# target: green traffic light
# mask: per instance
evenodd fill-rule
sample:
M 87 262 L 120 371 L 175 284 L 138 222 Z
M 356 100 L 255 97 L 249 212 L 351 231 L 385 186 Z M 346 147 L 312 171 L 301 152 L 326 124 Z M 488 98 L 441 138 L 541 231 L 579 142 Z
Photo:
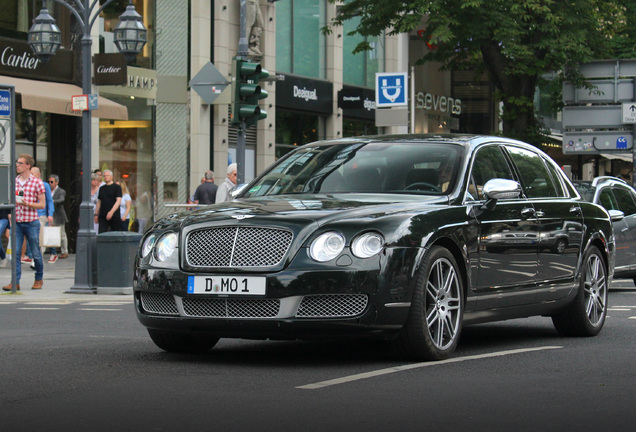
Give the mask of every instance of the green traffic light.
M 232 115 L 231 124 L 236 125 L 245 122 L 248 126 L 267 117 L 266 112 L 258 107 L 258 101 L 266 98 L 268 93 L 258 85 L 258 81 L 269 76 L 269 72 L 263 68 L 260 64 L 251 62 L 238 57 L 234 57 L 232 66 L 233 74 L 232 107 Z

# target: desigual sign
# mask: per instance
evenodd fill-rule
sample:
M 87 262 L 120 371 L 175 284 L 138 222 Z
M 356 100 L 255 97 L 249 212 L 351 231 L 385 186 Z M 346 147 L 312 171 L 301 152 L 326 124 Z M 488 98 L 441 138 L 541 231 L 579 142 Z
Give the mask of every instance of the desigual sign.
M 450 97 L 434 95 L 430 93 L 417 92 L 415 96 L 415 109 L 423 109 L 431 111 L 435 111 L 457 115 L 461 114 L 461 100 L 452 98 Z

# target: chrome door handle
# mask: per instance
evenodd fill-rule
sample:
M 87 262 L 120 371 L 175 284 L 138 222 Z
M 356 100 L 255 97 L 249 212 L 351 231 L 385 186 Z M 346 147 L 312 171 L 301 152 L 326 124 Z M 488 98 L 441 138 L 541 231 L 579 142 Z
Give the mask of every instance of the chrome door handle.
M 521 217 L 524 218 L 529 218 L 535 215 L 535 209 L 533 208 L 523 208 L 521 211 Z
M 538 210 L 537 212 L 536 210 L 536 215 L 537 217 L 541 217 L 545 216 L 545 215 L 544 211 Z

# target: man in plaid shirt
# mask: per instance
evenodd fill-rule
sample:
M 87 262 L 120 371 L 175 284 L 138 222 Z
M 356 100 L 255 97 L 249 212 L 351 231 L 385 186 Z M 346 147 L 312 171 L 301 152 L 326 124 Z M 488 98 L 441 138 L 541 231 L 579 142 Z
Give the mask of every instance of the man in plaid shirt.
M 25 235 L 32 250 L 36 273 L 32 289 L 41 289 L 43 284 L 43 261 L 39 245 L 39 235 L 40 225 L 37 210 L 45 207 L 45 189 L 42 181 L 31 174 L 30 170 L 34 163 L 33 157 L 27 154 L 21 154 L 16 162 L 16 170 L 18 174 L 15 181 L 16 197 L 16 204 L 11 227 L 15 229 L 16 243 L 16 251 L 20 251 Z M 21 276 L 21 261 L 16 259 L 16 290 L 20 289 L 19 283 Z M 12 285 L 3 286 L 3 291 L 12 291 Z

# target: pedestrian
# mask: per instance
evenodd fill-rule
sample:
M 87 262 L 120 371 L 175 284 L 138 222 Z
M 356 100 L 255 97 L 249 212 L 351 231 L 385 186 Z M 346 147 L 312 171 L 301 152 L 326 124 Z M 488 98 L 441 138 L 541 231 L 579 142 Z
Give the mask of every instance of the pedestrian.
M 196 191 L 192 193 L 188 201 L 188 204 L 194 203 L 194 193 L 197 191 L 195 190 Z M 203 184 L 206 180 L 205 176 L 201 178 L 200 183 L 201 184 Z M 197 188 L 198 190 L 198 187 Z
M 120 205 L 120 215 L 122 223 L 121 227 L 121 231 L 127 231 L 130 223 L 130 214 L 132 207 L 132 201 L 127 185 L 126 181 L 118 182 L 122 190 L 122 197 Z
M 48 183 L 50 184 L 52 191 L 52 198 L 54 205 L 53 226 L 61 226 L 61 252 L 59 256 L 60 259 L 64 259 L 68 257 L 68 238 L 65 229 L 65 224 L 69 221 L 64 206 L 66 191 L 59 186 L 59 176 L 53 174 L 49 176 Z M 49 260 L 49 263 L 55 262 L 57 258 L 56 251 L 56 247 L 51 247 L 51 256 Z
M 52 198 L 51 189 L 48 183 L 42 182 L 45 189 L 45 208 L 37 211 L 40 224 L 38 228 L 38 235 L 39 237 L 43 227 L 53 223 L 54 205 Z M 21 262 L 30 264 L 31 269 L 35 269 L 33 259 L 33 255 L 30 244 L 27 241 L 23 246 Z M 42 183 L 41 170 L 37 167 L 32 167 L 30 171 L 32 175 L 36 177 Z M 42 246 L 41 250 L 41 254 L 44 260 L 44 256 L 46 248 Z M 55 262 L 57 258 L 54 258 L 52 262 Z
M 216 200 L 216 195 L 218 188 L 214 183 L 214 172 L 210 170 L 205 172 L 205 181 L 199 185 L 195 191 L 193 198 L 193 202 L 196 204 L 214 204 Z
M 122 190 L 120 186 L 114 183 L 113 178 L 112 170 L 105 170 L 103 173 L 105 183 L 99 188 L 97 203 L 94 216 L 98 223 L 98 233 L 110 231 L 121 231 L 121 226 L 120 206 L 122 195 Z
M 98 193 L 101 186 L 101 180 L 100 175 L 96 173 L 91 173 L 91 202 L 94 214 L 95 214 L 96 204 L 97 206 Z M 98 233 L 98 222 L 94 219 L 94 231 Z
M 227 176 L 223 183 L 219 186 L 216 195 L 216 203 L 224 202 L 229 200 L 229 192 L 232 188 L 236 186 L 237 180 L 237 163 L 233 163 L 228 166 L 227 171 Z
M 16 202 L 12 227 L 15 231 L 16 243 L 16 251 L 20 251 L 25 236 L 31 248 L 35 265 L 35 279 L 32 289 L 41 289 L 43 285 L 43 262 L 39 244 L 39 228 L 40 224 L 37 209 L 44 209 L 46 205 L 45 198 L 45 190 L 43 182 L 31 174 L 30 170 L 34 163 L 33 156 L 26 154 L 20 154 L 16 162 L 16 170 L 18 175 L 15 180 Z M 21 262 L 16 259 L 16 290 L 20 290 Z M 11 283 L 3 287 L 3 291 L 13 291 Z
M 9 223 L 9 218 L 10 210 L 6 209 L 2 209 L 0 212 L 0 268 L 6 267 L 8 262 L 7 258 L 6 253 L 2 246 L 2 237 L 7 230 Z

